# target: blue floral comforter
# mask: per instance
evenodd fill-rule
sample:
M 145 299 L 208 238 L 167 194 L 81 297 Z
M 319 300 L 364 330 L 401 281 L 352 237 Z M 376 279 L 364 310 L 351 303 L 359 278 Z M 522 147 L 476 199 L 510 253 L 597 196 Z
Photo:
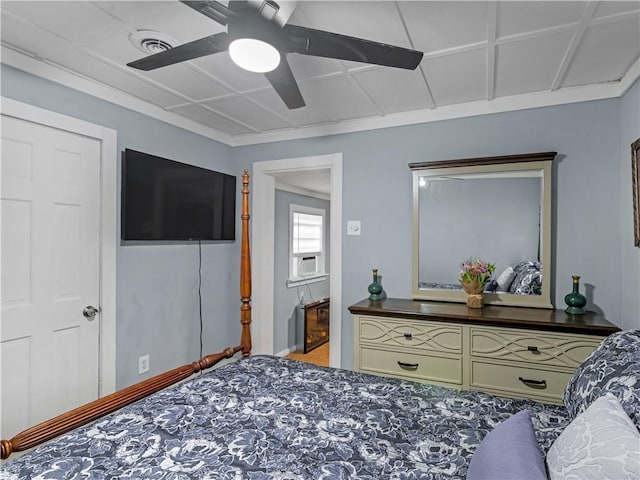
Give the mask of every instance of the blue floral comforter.
M 255 356 L 226 365 L 145 399 L 53 441 L 26 455 L 3 465 L 0 479 L 75 479 L 92 480 L 115 479 L 291 480 L 304 479 L 443 479 L 464 478 L 469 460 L 482 438 L 496 425 L 524 408 L 530 409 L 540 446 L 545 452 L 569 421 L 564 408 L 521 400 L 509 400 L 475 392 L 460 392 L 446 388 L 390 379 L 343 370 L 323 368 L 275 357 Z

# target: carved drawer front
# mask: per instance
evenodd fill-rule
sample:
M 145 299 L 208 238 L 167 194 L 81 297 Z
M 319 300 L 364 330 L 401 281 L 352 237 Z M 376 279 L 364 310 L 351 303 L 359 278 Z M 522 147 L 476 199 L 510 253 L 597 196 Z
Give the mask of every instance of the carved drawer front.
M 360 343 L 365 344 L 397 348 L 404 347 L 417 351 L 423 351 L 440 352 L 460 355 L 462 351 L 462 327 L 440 323 L 419 321 L 415 322 L 376 317 L 360 317 Z
M 535 369 L 520 365 L 503 364 L 471 360 L 470 388 L 487 391 L 497 391 L 504 392 L 505 396 L 515 396 L 548 401 L 560 402 L 565 388 L 572 374 L 555 370 Z
M 460 358 L 447 358 L 446 356 L 428 355 L 379 350 L 374 348 L 361 348 L 360 357 L 360 371 L 365 371 L 380 374 L 405 377 L 421 380 L 449 383 L 458 385 L 462 385 L 462 363 Z
M 602 338 L 582 335 L 548 334 L 524 330 L 470 327 L 470 341 L 471 355 L 475 357 L 481 357 L 499 360 L 510 360 L 530 362 L 539 365 L 559 366 L 576 369 L 584 360 L 599 344 Z

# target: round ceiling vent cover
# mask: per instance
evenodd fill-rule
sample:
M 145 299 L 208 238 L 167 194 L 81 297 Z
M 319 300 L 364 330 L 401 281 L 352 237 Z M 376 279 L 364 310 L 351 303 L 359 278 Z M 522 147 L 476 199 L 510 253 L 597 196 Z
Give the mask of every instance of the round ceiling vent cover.
M 148 30 L 138 30 L 130 35 L 130 41 L 136 48 L 147 54 L 154 54 L 168 50 L 177 44 L 176 40 L 169 36 L 160 32 Z

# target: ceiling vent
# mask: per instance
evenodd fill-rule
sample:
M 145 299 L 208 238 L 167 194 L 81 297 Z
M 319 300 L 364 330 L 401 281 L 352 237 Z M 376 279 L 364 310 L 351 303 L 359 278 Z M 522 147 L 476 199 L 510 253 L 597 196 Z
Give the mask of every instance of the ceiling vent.
M 154 54 L 168 50 L 178 43 L 175 39 L 163 33 L 149 30 L 138 30 L 129 36 L 131 43 L 139 50 L 147 54 Z

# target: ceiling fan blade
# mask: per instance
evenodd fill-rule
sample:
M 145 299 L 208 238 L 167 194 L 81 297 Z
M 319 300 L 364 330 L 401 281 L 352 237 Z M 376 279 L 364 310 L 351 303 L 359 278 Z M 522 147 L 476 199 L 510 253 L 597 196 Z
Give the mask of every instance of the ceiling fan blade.
M 240 12 L 245 9 L 248 5 L 248 1 L 246 0 L 230 0 L 228 3 L 228 8 L 235 12 Z
M 237 16 L 236 12 L 229 5 L 229 8 L 222 4 L 216 1 L 199 1 L 179 0 L 184 4 L 204 15 L 223 25 L 227 25 L 229 18 Z
M 295 109 L 305 106 L 305 103 L 293 74 L 286 59 L 286 56 L 283 55 L 277 68 L 270 72 L 265 73 L 265 76 L 289 109 Z
M 148 71 L 215 53 L 221 52 L 227 50 L 230 41 L 227 32 L 222 32 L 217 34 L 190 42 L 153 55 L 136 60 L 127 64 L 127 66 L 141 70 Z
M 418 66 L 423 56 L 423 52 L 363 39 L 295 25 L 285 25 L 282 30 L 289 34 L 289 51 L 306 55 L 316 56 L 367 63 L 413 70 Z

